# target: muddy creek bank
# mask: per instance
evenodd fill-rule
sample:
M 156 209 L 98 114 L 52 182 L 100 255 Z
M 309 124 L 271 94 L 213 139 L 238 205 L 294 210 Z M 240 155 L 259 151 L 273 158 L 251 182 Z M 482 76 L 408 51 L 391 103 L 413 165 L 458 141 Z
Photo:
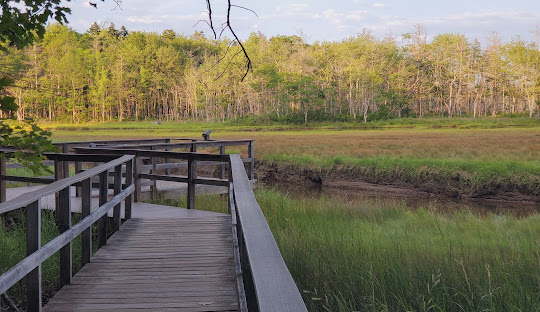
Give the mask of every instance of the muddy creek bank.
M 356 201 L 377 200 L 390 203 L 400 203 L 411 209 L 422 208 L 447 213 L 463 210 L 468 210 L 480 215 L 489 214 L 505 214 L 522 217 L 540 212 L 540 197 L 527 191 L 521 192 L 519 187 L 511 186 L 495 187 L 491 190 L 479 190 L 461 189 L 455 185 L 437 184 L 437 179 L 430 181 L 423 181 L 417 184 L 383 177 L 376 179 L 369 175 L 365 181 L 358 172 L 343 170 L 321 171 L 289 165 L 259 162 L 256 167 L 256 172 L 259 185 L 274 188 L 296 198 L 313 198 L 324 196 L 342 201 Z

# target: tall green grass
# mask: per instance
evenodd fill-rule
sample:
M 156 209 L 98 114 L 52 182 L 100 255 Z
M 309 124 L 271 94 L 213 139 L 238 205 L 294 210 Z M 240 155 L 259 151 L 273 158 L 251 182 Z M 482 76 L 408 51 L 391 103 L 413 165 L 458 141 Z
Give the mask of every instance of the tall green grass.
M 13 267 L 26 257 L 26 233 L 25 218 L 22 214 L 11 218 L 4 216 L 0 219 L 0 275 Z M 43 290 L 45 302 L 59 287 L 59 254 L 58 252 L 42 263 L 42 272 Z M 58 228 L 55 221 L 54 211 L 46 210 L 42 210 L 41 235 L 42 233 L 42 246 L 46 244 L 59 235 Z M 22 280 L 9 289 L 8 294 L 16 302 L 18 307 L 24 309 L 25 305 L 25 279 Z M 73 255 L 72 253 L 73 273 L 77 272 L 81 267 L 81 237 L 79 236 L 73 240 L 72 245 Z M 80 221 L 80 215 L 75 214 L 71 223 L 75 224 Z
M 410 211 L 401 203 L 388 204 L 377 200 L 357 202 L 341 202 L 323 197 L 315 199 L 295 199 L 273 190 L 257 190 L 256 196 L 287 264 L 304 297 L 310 311 L 540 311 L 540 214 L 521 219 L 500 215 L 478 216 L 469 211 L 441 214 L 425 209 Z M 196 203 L 199 209 L 222 205 L 223 199 L 219 197 L 208 197 Z

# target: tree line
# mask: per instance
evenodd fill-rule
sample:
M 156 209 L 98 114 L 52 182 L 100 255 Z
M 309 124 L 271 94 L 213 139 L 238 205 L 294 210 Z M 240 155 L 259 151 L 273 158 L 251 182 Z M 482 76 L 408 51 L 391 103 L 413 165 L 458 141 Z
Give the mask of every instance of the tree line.
M 338 42 L 317 42 L 309 45 L 300 35 L 268 37 L 260 33 L 252 33 L 244 44 L 254 68 L 244 81 L 245 60 L 237 43 L 226 38 L 214 41 L 198 31 L 188 37 L 167 29 L 162 34 L 133 31 L 94 23 L 87 32 L 80 34 L 65 26 L 54 24 L 48 26 L 42 39 L 21 50 L 4 44 L 0 50 L 1 71 L 16 82 L 4 91 L 15 97 L 18 105 L 17 117 L 70 122 L 144 120 L 148 119 L 221 121 L 238 119 L 254 115 L 283 120 L 297 120 L 301 122 L 329 118 L 367 121 L 376 118 L 435 115 L 451 117 L 457 115 L 478 116 L 504 114 L 525 114 L 532 117 L 540 111 L 540 54 L 537 43 L 525 42 L 518 37 L 503 43 L 496 33 L 487 38 L 485 48 L 477 39 L 471 40 L 462 34 L 447 33 L 438 35 L 428 42 L 425 30 L 417 25 L 412 33 L 402 35 L 403 40 L 398 42 L 393 38 L 377 38 L 367 31 Z

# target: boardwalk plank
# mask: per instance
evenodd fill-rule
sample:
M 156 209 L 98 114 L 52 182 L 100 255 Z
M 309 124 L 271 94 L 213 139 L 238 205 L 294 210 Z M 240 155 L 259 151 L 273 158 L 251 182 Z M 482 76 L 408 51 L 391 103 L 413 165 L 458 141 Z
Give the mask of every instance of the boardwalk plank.
M 238 301 L 232 244 L 230 217 L 213 217 L 177 219 L 132 219 L 125 222 L 120 231 L 113 235 L 91 260 L 72 280 L 72 284 L 64 287 L 54 296 L 44 308 L 45 311 L 211 311 L 238 311 Z

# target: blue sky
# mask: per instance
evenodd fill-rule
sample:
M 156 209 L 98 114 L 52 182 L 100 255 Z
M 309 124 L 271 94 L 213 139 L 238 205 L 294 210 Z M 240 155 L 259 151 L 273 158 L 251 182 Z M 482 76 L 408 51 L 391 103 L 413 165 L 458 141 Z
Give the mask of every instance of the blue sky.
M 462 33 L 471 38 L 478 38 L 482 43 L 492 32 L 497 32 L 505 42 L 519 35 L 522 39 L 532 42 L 536 40 L 532 32 L 540 22 L 540 1 L 536 0 L 489 1 L 483 0 L 453 0 L 449 1 L 431 0 L 377 0 L 373 1 L 361 0 L 327 0 L 293 1 L 273 0 L 259 1 L 233 0 L 233 4 L 246 7 L 255 11 L 258 16 L 248 11 L 238 8 L 233 8 L 232 23 L 240 37 L 245 39 L 252 32 L 260 31 L 268 36 L 302 34 L 309 42 L 320 41 L 336 41 L 361 33 L 365 28 L 380 38 L 391 35 L 399 39 L 401 34 L 414 31 L 414 25 L 421 25 L 427 30 L 428 39 L 440 33 Z M 98 10 L 91 7 L 87 0 L 74 0 L 70 3 L 73 13 L 69 19 L 71 27 L 81 32 L 86 31 L 92 22 L 105 23 L 114 22 L 119 28 L 122 24 L 129 30 L 161 32 L 165 29 L 172 29 L 187 36 L 197 30 L 210 33 L 208 25 L 196 21 L 206 18 L 205 11 L 206 5 L 203 0 L 192 1 L 186 0 L 123 0 L 121 8 L 113 9 L 116 5 L 113 0 L 90 0 L 98 5 Z M 226 0 L 212 0 L 216 23 L 222 22 L 225 14 Z

